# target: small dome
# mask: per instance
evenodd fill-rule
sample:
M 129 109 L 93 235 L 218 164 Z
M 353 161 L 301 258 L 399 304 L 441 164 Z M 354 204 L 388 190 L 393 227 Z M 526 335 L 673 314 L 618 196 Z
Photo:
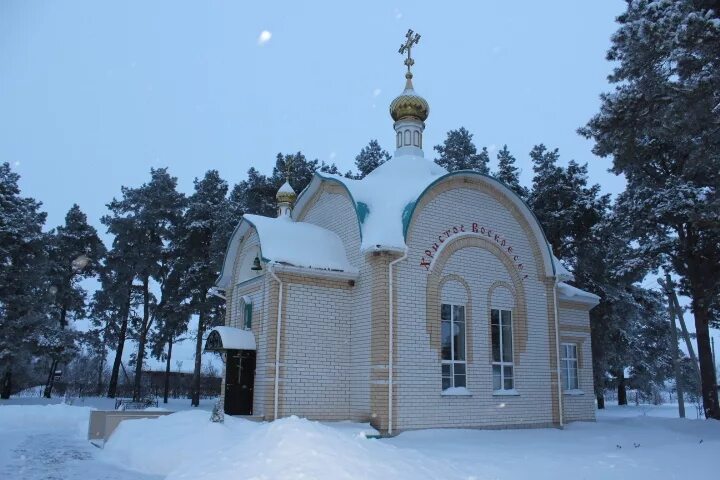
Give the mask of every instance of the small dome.
M 405 89 L 402 94 L 395 98 L 390 105 L 390 114 L 394 121 L 406 118 L 415 118 L 424 122 L 429 117 L 429 104 L 424 98 L 416 94 L 413 88 L 412 81 L 412 74 L 406 74 L 407 79 Z
M 293 189 L 287 180 L 279 189 L 276 195 L 276 200 L 280 203 L 292 203 L 297 199 L 297 195 Z

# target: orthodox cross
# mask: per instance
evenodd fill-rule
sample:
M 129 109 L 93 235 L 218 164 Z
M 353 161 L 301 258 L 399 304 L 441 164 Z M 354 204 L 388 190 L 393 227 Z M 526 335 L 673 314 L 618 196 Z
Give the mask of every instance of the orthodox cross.
M 399 50 L 399 54 L 405 54 L 407 51 L 407 57 L 404 62 L 408 70 L 407 75 L 412 75 L 410 70 L 412 65 L 414 65 L 414 60 L 411 56 L 411 50 L 414 45 L 418 44 L 420 39 L 420 35 L 412 31 L 414 30 L 409 29 L 406 35 L 406 40 L 401 46 Z

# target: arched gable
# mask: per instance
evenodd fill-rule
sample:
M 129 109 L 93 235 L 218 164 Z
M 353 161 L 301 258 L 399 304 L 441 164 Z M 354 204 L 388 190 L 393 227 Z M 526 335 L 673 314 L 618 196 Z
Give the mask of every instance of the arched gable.
M 311 182 L 299 195 L 296 201 L 291 217 L 297 221 L 302 221 L 323 192 L 329 191 L 346 195 L 352 205 L 356 215 L 357 233 L 360 239 L 362 239 L 362 231 L 361 224 L 368 210 L 366 205 L 361 202 L 357 202 L 345 184 L 339 179 L 322 175 L 316 172 Z
M 238 268 L 243 268 L 238 264 L 242 261 L 241 256 L 241 248 L 244 240 L 251 236 L 257 239 L 257 230 L 251 221 L 243 217 L 234 230 L 229 240 L 223 262 L 221 271 L 215 284 L 220 288 L 227 289 L 231 284 Z M 261 246 L 259 240 L 252 245 L 258 257 L 267 261 L 262 255 Z M 253 259 L 249 260 L 245 259 L 244 263 L 255 260 Z
M 362 240 L 362 233 L 357 203 L 345 185 L 337 179 L 324 177 L 316 175 L 310 185 L 303 191 L 294 208 L 292 216 L 295 221 L 313 224 L 334 232 L 342 241 L 349 259 L 354 266 L 360 267 L 360 248 Z M 359 203 L 361 212 L 363 204 Z
M 456 171 L 443 176 L 433 182 L 423 191 L 415 202 L 408 204 L 403 215 L 403 231 L 406 244 L 412 234 L 416 217 L 432 200 L 443 193 L 456 188 L 472 188 L 487 194 L 507 209 L 526 234 L 537 264 L 541 269 L 541 274 L 547 277 L 556 276 L 556 271 L 553 256 L 543 230 L 536 217 L 520 197 L 508 187 L 492 177 L 472 171 Z
M 221 273 L 216 284 L 226 290 L 236 276 L 234 267 L 238 257 L 243 255 L 244 240 L 248 237 L 249 232 L 254 231 L 257 235 L 256 249 L 252 259 L 243 259 L 239 268 L 252 267 L 256 259 L 292 267 L 320 270 L 329 270 L 345 272 L 354 272 L 358 270 L 348 262 L 346 250 L 341 238 L 333 231 L 310 223 L 293 221 L 287 217 L 273 218 L 249 214 L 245 214 L 233 233 L 229 242 Z M 292 248 L 287 247 L 292 243 Z

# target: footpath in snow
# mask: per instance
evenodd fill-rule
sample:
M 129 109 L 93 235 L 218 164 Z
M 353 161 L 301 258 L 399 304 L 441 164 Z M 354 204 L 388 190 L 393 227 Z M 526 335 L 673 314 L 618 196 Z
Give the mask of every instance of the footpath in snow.
M 160 479 L 164 477 L 141 474 L 109 464 L 98 459 L 99 450 L 91 445 L 86 439 L 87 433 L 87 424 L 90 408 L 64 405 L 29 406 L 3 405 L 0 409 L 0 479 L 25 480 L 65 480 L 76 479 L 99 480 L 141 480 Z
M 678 420 L 675 407 L 612 407 L 599 413 L 597 423 L 572 423 L 563 430 L 551 429 L 491 431 L 473 430 L 429 430 L 406 432 L 391 439 L 367 439 L 366 434 L 375 432 L 368 425 L 349 423 L 320 423 L 292 417 L 269 423 L 258 423 L 226 416 L 225 424 L 211 424 L 208 411 L 190 410 L 159 418 L 124 422 L 101 451 L 85 441 L 89 408 L 63 405 L 45 406 L 40 405 L 8 406 L 0 403 L 0 478 L 37 479 L 149 479 L 158 478 L 203 480 L 218 479 L 513 479 L 657 479 L 717 478 L 717 453 L 720 449 L 720 421 Z

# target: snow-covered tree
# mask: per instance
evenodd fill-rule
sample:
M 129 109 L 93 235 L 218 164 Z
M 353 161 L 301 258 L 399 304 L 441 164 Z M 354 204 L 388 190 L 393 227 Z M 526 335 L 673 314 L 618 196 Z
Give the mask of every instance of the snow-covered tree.
M 174 254 L 165 277 L 161 282 L 161 300 L 157 307 L 155 314 L 156 320 L 156 328 L 151 334 L 149 339 L 153 357 L 165 361 L 165 370 L 163 403 L 168 403 L 170 372 L 174 344 L 185 339 L 185 335 L 188 329 L 189 320 L 192 312 L 192 307 L 184 296 L 182 287 L 183 269 L 186 265 L 185 260 L 178 255 Z M 176 243 L 175 248 L 180 248 Z
M 535 146 L 530 153 L 535 174 L 531 191 L 527 199 L 528 203 L 542 225 L 546 235 L 555 255 L 573 265 L 578 244 L 589 234 L 591 228 L 600 221 L 610 202 L 609 195 L 601 196 L 599 184 L 588 186 L 587 167 L 570 160 L 567 169 L 558 165 L 559 153 L 557 149 L 551 151 L 541 144 Z
M 116 214 L 103 216 L 101 222 L 108 227 L 108 232 L 114 235 L 112 247 L 107 254 L 105 263 L 99 272 L 100 288 L 94 293 L 91 305 L 93 324 L 98 333 L 102 333 L 102 350 L 106 347 L 115 351 L 114 359 L 107 394 L 111 399 L 116 396 L 121 364 L 125 343 L 129 333 L 130 319 L 135 317 L 135 310 L 141 300 L 133 289 L 133 283 L 140 252 L 136 247 L 143 241 L 142 233 L 135 229 L 131 220 Z
M 160 282 L 165 274 L 166 266 L 168 262 L 168 245 L 172 240 L 173 231 L 181 221 L 184 196 L 176 191 L 177 179 L 169 175 L 166 168 L 151 169 L 151 181 L 137 188 L 122 187 L 122 199 L 112 201 L 108 206 L 114 216 L 109 219 L 110 233 L 127 235 L 134 242 L 134 251 L 130 253 L 129 264 L 133 266 L 134 275 L 140 283 L 136 288 L 140 290 L 143 301 L 143 310 L 142 317 L 136 319 L 136 330 L 138 346 L 138 353 L 136 357 L 133 398 L 139 400 L 141 393 L 142 372 L 146 343 L 154 318 L 151 312 L 156 306 L 155 299 L 150 289 L 150 282 L 152 278 Z M 112 226 L 128 230 L 122 232 Z
M 248 170 L 248 178 L 238 183 L 233 189 L 231 193 L 231 201 L 237 211 L 243 213 L 248 213 L 269 216 L 274 216 L 276 212 L 275 200 L 275 196 L 277 189 L 273 181 L 253 167 Z
M 456 130 L 450 130 L 442 145 L 436 145 L 434 148 L 440 156 L 434 160 L 436 163 L 451 172 L 461 170 L 473 170 L 483 174 L 489 174 L 489 155 L 485 147 L 477 154 L 477 149 L 472 140 L 473 135 L 467 131 L 463 126 Z
M 319 160 L 309 160 L 300 152 L 293 154 L 285 154 L 277 153 L 276 162 L 271 179 L 273 187 L 272 196 L 273 205 L 275 205 L 275 195 L 282 184 L 289 178 L 291 184 L 297 193 L 301 192 L 311 181 L 316 171 L 320 170 L 320 164 Z M 330 169 L 331 165 L 325 168 Z
M 51 300 L 47 276 L 47 255 L 44 246 L 47 237 L 41 232 L 47 215 L 40 211 L 41 204 L 30 197 L 22 197 L 18 185 L 19 175 L 13 172 L 7 162 L 0 165 L 0 380 L 0 398 L 7 399 L 11 395 L 13 369 L 17 370 L 28 364 L 31 356 L 43 342 L 41 329 L 48 320 L 48 310 Z
M 679 275 L 681 291 L 691 298 L 691 307 L 695 320 L 705 416 L 720 420 L 720 412 L 710 344 L 709 327 L 720 293 L 720 140 L 718 133 L 720 105 L 720 18 L 710 2 L 691 0 L 661 1 L 639 0 L 627 3 L 627 10 L 618 17 L 619 29 L 613 36 L 608 58 L 615 65 L 609 81 L 616 84 L 614 91 L 602 95 L 600 111 L 580 132 L 595 141 L 594 152 L 600 156 L 612 156 L 613 171 L 627 179 L 627 190 L 617 200 L 627 218 L 634 237 L 647 254 L 647 263 L 666 263 Z
M 227 183 L 221 179 L 216 169 L 206 173 L 203 179 L 195 179 L 195 192 L 188 198 L 187 207 L 178 233 L 176 250 L 178 260 L 177 269 L 181 273 L 179 288 L 186 298 L 189 310 L 198 317 L 198 326 L 196 334 L 195 357 L 192 392 L 192 406 L 199 406 L 202 349 L 204 336 L 208 329 L 222 322 L 224 315 L 224 302 L 210 293 L 221 269 L 227 238 L 218 239 L 217 236 L 228 231 L 222 224 L 225 219 L 220 213 L 226 208 Z M 183 307 L 176 305 L 174 314 L 183 316 Z
M 60 362 L 67 362 L 75 343 L 73 332 L 66 330 L 70 321 L 86 317 L 87 293 L 81 281 L 94 276 L 104 257 L 106 250 L 95 229 L 87 223 L 87 217 L 75 203 L 68 212 L 65 218 L 65 224 L 57 228 L 55 232 L 48 235 L 49 280 L 51 284 L 52 302 L 52 315 L 58 320 L 55 326 L 50 325 L 46 327 L 55 339 L 55 346 L 49 350 L 51 363 L 44 396 L 50 398 L 55 378 L 54 373 Z
M 340 172 L 338 168 L 334 163 L 328 164 L 322 160 L 319 170 L 322 174 L 323 173 L 334 175 L 340 175 Z
M 498 151 L 497 155 L 498 165 L 498 169 L 494 174 L 495 178 L 502 182 L 510 188 L 522 198 L 526 199 L 529 193 L 527 188 L 521 185 L 519 181 L 519 170 L 515 165 L 516 159 L 510 152 L 506 144 L 502 149 Z
M 332 174 L 340 174 L 336 164 L 327 164 L 318 160 L 309 160 L 300 152 L 293 154 L 287 154 L 277 153 L 276 162 L 271 176 L 267 176 L 252 167 L 248 172 L 248 178 L 238 183 L 232 190 L 229 198 L 230 208 L 236 218 L 235 224 L 243 213 L 249 213 L 268 216 L 272 217 L 276 215 L 277 208 L 275 196 L 281 186 L 287 179 L 298 194 L 311 182 L 316 171 Z
M 376 139 L 374 139 L 369 142 L 367 146 L 363 147 L 355 159 L 355 164 L 358 170 L 356 178 L 360 179 L 363 178 L 375 169 L 390 159 L 390 155 L 387 151 L 383 150 Z

